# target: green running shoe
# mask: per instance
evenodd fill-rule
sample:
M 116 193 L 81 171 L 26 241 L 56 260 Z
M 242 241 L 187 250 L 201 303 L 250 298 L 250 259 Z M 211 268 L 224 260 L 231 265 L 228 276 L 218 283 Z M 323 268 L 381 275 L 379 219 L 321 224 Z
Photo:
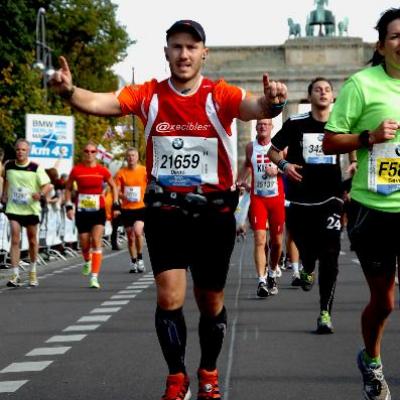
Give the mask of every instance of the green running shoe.
M 314 273 L 309 274 L 303 270 L 301 270 L 300 273 L 301 286 L 304 291 L 310 291 L 312 288 L 314 284 Z
M 369 400 L 391 400 L 391 396 L 389 388 L 385 379 L 383 373 L 382 365 L 374 363 L 370 364 L 367 364 L 364 359 L 364 354 L 365 350 L 363 349 L 358 353 L 357 360 L 357 364 L 360 371 L 362 375 L 363 381 L 363 398 Z
M 98 278 L 94 276 L 90 278 L 89 288 L 90 286 L 90 288 L 94 288 L 99 289 L 100 287 L 100 283 L 99 285 Z
M 82 273 L 84 276 L 88 276 L 91 272 L 91 261 L 89 260 L 90 261 L 86 261 L 83 265 L 82 269 Z
M 333 327 L 331 319 L 331 317 L 328 311 L 321 311 L 319 318 L 318 316 L 317 324 L 317 328 L 316 333 L 321 334 L 332 334 L 333 332 Z

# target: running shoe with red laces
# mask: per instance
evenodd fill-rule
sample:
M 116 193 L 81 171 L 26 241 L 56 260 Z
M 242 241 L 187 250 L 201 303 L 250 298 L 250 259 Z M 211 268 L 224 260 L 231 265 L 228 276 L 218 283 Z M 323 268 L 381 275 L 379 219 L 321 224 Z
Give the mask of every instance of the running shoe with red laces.
M 197 400 L 221 400 L 221 395 L 219 390 L 218 377 L 218 373 L 217 369 L 212 371 L 208 371 L 204 369 L 198 369 L 199 388 Z
M 183 373 L 179 373 L 173 374 L 168 375 L 166 382 L 166 388 L 165 393 L 161 399 L 162 400 L 188 400 L 191 398 L 191 394 L 189 386 L 189 377 Z

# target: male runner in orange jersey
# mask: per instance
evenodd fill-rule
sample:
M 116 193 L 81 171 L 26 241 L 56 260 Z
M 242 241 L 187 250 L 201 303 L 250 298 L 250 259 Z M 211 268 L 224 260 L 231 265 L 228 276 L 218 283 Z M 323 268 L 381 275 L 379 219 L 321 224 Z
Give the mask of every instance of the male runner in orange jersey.
M 145 267 L 142 255 L 143 247 L 143 233 L 145 212 L 144 195 L 146 187 L 147 174 L 146 173 L 146 168 L 138 163 L 139 156 L 136 148 L 132 147 L 126 150 L 125 157 L 128 166 L 120 168 L 114 178 L 117 185 L 121 202 L 121 217 L 128 236 L 128 247 L 131 259 L 130 268 L 130 273 L 144 272 Z
M 199 330 L 201 357 L 198 373 L 199 383 L 198 400 L 221 399 L 218 384 L 217 360 L 226 330 L 227 315 L 224 305 L 224 288 L 236 234 L 234 213 L 238 197 L 235 188 L 236 142 L 230 128 L 234 118 L 245 120 L 271 118 L 281 113 L 287 98 L 287 87 L 280 82 L 270 81 L 268 74 L 263 75 L 263 94 L 258 97 L 246 94 L 242 89 L 229 85 L 222 80 L 214 82 L 202 76 L 201 70 L 208 53 L 204 29 L 196 21 L 183 20 L 175 22 L 167 31 L 165 55 L 170 67 L 171 77 L 161 82 L 153 80 L 140 85 L 129 85 L 115 93 L 96 93 L 74 86 L 67 61 L 60 57 L 61 68 L 53 75 L 50 84 L 73 106 L 85 113 L 114 116 L 132 113 L 138 115 L 144 123 L 147 149 L 146 161 L 148 180 L 146 206 L 146 238 L 157 289 L 156 330 L 169 371 L 163 400 L 190 399 L 189 378 L 185 367 L 186 327 L 183 312 L 186 289 L 187 269 L 190 264 L 194 285 L 194 293 L 200 313 Z

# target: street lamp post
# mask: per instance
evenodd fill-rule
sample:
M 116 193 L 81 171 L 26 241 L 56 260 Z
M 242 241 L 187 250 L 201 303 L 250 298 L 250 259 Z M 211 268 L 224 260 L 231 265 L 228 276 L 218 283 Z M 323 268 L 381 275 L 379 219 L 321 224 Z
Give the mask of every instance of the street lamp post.
M 55 72 L 52 63 L 52 49 L 47 45 L 46 40 L 45 15 L 46 11 L 42 6 L 38 11 L 36 21 L 36 61 L 33 66 L 35 68 L 41 71 L 43 76 L 43 86 L 45 90 L 45 100 L 47 103 L 47 84 L 48 80 L 52 75 Z
M 133 147 L 137 147 L 136 132 L 136 123 L 135 116 L 136 115 L 132 114 L 132 143 Z M 136 84 L 135 83 L 135 71 L 133 66 L 132 68 L 132 85 Z

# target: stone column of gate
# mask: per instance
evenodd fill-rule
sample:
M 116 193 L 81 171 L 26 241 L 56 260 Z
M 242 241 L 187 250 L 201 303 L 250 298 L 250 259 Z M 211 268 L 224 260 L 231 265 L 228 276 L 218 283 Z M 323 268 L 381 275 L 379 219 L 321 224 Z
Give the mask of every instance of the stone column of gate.
M 251 122 L 244 122 L 240 120 L 236 120 L 237 128 L 238 139 L 237 143 L 238 161 L 238 171 L 241 167 L 245 159 L 245 148 L 247 144 L 247 143 L 251 141 L 251 126 L 252 126 Z
M 289 100 L 283 111 L 282 116 L 282 122 L 286 121 L 287 118 L 291 115 L 298 113 L 298 106 L 299 102 L 297 101 L 291 101 Z

